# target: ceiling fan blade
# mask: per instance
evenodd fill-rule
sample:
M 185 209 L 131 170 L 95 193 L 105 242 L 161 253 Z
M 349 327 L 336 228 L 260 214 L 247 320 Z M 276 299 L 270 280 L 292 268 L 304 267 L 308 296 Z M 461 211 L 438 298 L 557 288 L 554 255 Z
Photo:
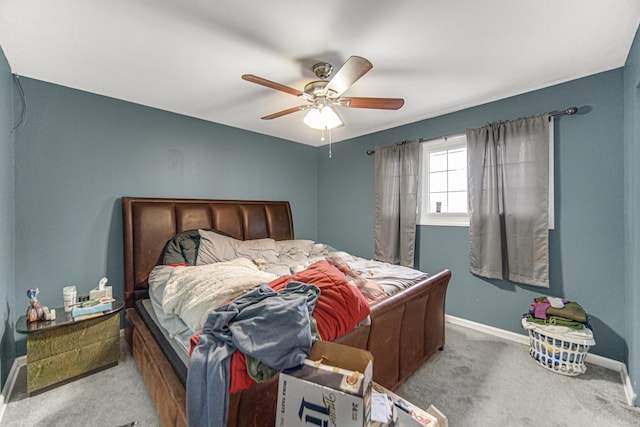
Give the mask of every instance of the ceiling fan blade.
M 254 83 L 265 86 L 269 88 L 281 91 L 296 96 L 301 96 L 304 94 L 299 90 L 271 81 L 251 74 L 244 74 L 241 79 Z
M 269 120 L 283 116 L 289 114 L 299 111 L 305 110 L 311 107 L 311 105 L 301 105 L 293 107 L 271 114 L 261 117 L 261 119 L 265 120 Z
M 325 88 L 324 93 L 333 98 L 338 97 L 343 93 L 353 84 L 369 71 L 374 66 L 371 62 L 364 58 L 357 56 L 351 56 L 331 79 Z
M 348 98 L 342 97 L 339 102 L 339 106 L 350 108 L 361 108 L 378 109 L 399 110 L 404 104 L 404 98 L 384 98 L 352 97 Z

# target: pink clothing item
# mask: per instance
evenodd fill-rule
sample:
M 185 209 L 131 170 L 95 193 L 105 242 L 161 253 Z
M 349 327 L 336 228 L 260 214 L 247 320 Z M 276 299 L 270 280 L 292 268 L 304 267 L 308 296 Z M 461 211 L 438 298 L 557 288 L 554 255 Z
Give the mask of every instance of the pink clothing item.
M 545 299 L 544 301 L 531 304 L 534 310 L 534 317 L 537 318 L 542 319 L 546 319 L 547 317 L 547 309 L 551 306 L 549 302 Z
M 534 317 L 540 319 L 547 319 L 547 309 L 552 306 L 545 297 L 543 300 L 534 302 L 530 305 L 533 307 Z M 570 301 L 563 298 L 563 303 L 566 304 Z

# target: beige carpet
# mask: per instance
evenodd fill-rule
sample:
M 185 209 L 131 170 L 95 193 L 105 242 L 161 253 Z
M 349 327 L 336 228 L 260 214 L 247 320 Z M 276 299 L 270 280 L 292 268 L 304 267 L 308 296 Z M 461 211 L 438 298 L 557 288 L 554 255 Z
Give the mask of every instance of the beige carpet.
M 0 424 L 1 427 L 64 427 L 88 426 L 103 427 L 129 426 L 133 422 L 137 422 L 136 427 L 156 426 L 160 425 L 152 402 L 147 392 L 134 360 L 125 341 L 121 338 L 121 353 L 119 365 L 28 398 L 26 391 L 26 367 L 21 368 Z
M 589 364 L 585 374 L 573 377 L 557 374 L 537 365 L 528 353 L 529 345 L 523 345 L 455 325 L 447 324 L 445 349 L 437 354 L 424 365 L 398 390 L 398 394 L 417 405 L 424 407 L 433 404 L 448 416 L 451 427 L 488 426 L 580 427 L 585 426 L 613 427 L 640 426 L 640 408 L 627 406 L 621 377 L 618 372 Z
M 448 416 L 450 427 L 518 426 L 556 427 L 609 426 L 613 427 L 640 426 L 640 408 L 627 407 L 619 373 L 589 364 L 587 373 L 576 377 L 566 377 L 546 370 L 536 364 L 528 354 L 528 347 L 459 326 L 447 324 L 446 349 L 439 352 L 399 389 L 398 394 L 417 405 L 427 408 L 432 403 Z M 1 422 L 0 426 L 59 426 L 71 427 L 80 426 L 115 427 L 137 422 L 136 426 L 149 427 L 158 425 L 155 409 L 148 395 L 134 361 L 123 341 L 121 358 L 118 366 L 29 398 L 25 393 L 25 373 L 21 372 Z

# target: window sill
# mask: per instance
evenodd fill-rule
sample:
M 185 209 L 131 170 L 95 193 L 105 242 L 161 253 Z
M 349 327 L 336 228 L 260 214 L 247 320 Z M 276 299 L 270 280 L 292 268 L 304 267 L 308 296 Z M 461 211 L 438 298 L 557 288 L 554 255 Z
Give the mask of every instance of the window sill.
M 417 225 L 438 226 L 445 226 L 468 227 L 469 225 L 469 217 L 463 215 L 459 216 L 445 215 L 437 215 L 433 214 L 422 218 L 418 221 Z

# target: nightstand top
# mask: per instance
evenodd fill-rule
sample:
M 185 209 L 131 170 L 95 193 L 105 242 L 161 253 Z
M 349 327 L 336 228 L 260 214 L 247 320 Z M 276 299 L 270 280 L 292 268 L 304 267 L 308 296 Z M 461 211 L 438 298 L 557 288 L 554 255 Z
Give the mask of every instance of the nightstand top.
M 75 320 L 71 317 L 71 312 L 65 312 L 63 307 L 55 307 L 56 315 L 56 320 L 46 321 L 27 322 L 27 316 L 22 314 L 16 323 L 16 332 L 28 334 L 50 330 L 54 328 L 60 327 L 72 324 L 76 324 L 91 319 Z M 112 309 L 104 312 L 102 316 L 92 317 L 95 318 L 99 318 L 113 314 L 120 311 L 124 308 L 124 302 L 116 297 L 112 304 Z

